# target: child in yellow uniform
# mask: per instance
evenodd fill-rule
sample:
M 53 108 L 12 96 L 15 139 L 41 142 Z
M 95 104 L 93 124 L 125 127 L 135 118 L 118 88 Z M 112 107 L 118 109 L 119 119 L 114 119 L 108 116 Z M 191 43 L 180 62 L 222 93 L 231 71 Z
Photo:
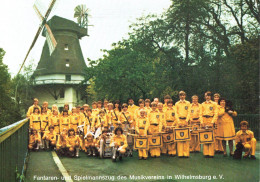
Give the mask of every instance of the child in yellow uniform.
M 216 123 L 218 115 L 218 112 L 216 103 L 211 100 L 211 91 L 210 93 L 209 91 L 205 93 L 205 99 L 206 101 L 202 103 L 202 119 L 201 123 L 203 127 L 208 126 L 213 128 L 213 125 Z M 209 143 L 211 144 L 203 144 L 203 154 L 205 157 L 206 158 L 213 158 L 214 156 L 214 143 Z
M 133 117 L 132 113 L 128 111 L 128 106 L 125 102 L 122 106 L 122 111 L 119 117 L 120 124 L 123 128 L 124 131 L 126 129 L 126 125 L 129 124 L 131 125 L 129 126 L 133 128 L 136 127 L 132 124 L 134 124 L 133 121 Z
M 149 124 L 148 119 L 145 114 L 146 112 L 143 108 L 140 112 L 140 117 L 138 117 L 136 121 L 136 125 L 135 130 L 136 128 L 136 133 L 140 136 L 147 136 L 147 132 L 149 127 Z M 143 159 L 146 160 L 148 156 L 148 150 L 144 149 L 138 149 L 139 159 Z
M 93 101 L 95 102 L 92 102 L 92 114 L 96 117 L 97 116 L 99 111 L 98 112 L 97 106 L 97 102 Z
M 80 117 L 76 112 L 76 107 L 73 107 L 72 109 L 72 113 L 70 117 L 70 121 L 69 128 L 73 128 L 76 133 L 77 131 L 78 124 L 79 126 L 81 122 Z
M 164 103 L 163 108 L 164 112 L 167 110 L 168 106 L 168 104 L 167 104 L 170 99 L 171 99 L 170 95 L 165 95 L 164 98 Z
M 139 105 L 139 106 L 135 111 L 133 117 L 133 118 L 135 122 L 137 118 L 140 117 L 140 110 L 145 109 L 144 104 L 145 104 L 143 99 L 139 99 L 138 103 Z M 147 113 L 146 114 L 147 116 Z
M 106 111 L 102 110 L 99 112 L 99 114 L 97 118 L 98 123 L 99 121 L 99 125 L 96 125 L 96 128 L 102 127 L 101 128 L 102 131 L 104 128 L 110 129 L 109 128 L 111 124 L 107 119 L 107 115 L 106 117 L 105 112 Z
M 29 150 L 33 150 L 33 149 L 37 151 L 37 149 L 38 151 L 41 144 L 41 136 L 40 134 L 36 129 L 32 128 L 31 131 L 31 133 L 29 137 L 29 144 L 28 146 Z
M 120 101 L 118 100 L 116 100 L 114 104 L 114 112 L 116 117 L 119 118 L 119 116 L 121 112 L 121 108 Z M 117 118 L 117 120 L 118 120 L 118 119 Z
M 50 123 L 53 127 L 54 125 L 54 130 L 56 134 L 59 134 L 60 132 L 60 118 L 58 114 L 58 111 L 57 110 L 53 110 L 53 114 L 50 118 Z
M 88 132 L 86 137 L 85 140 L 85 145 L 86 151 L 88 155 L 89 156 L 94 155 L 92 156 L 96 156 L 97 151 L 96 150 L 96 140 L 91 132 Z
M 224 151 L 224 156 L 227 156 L 226 149 L 226 141 L 228 141 L 230 152 L 230 156 L 233 156 L 233 141 L 235 138 L 235 129 L 233 119 L 232 117 L 237 116 L 237 112 L 232 110 L 233 109 L 229 107 L 226 102 L 226 99 L 222 98 L 220 98 L 219 103 L 220 107 L 217 109 L 219 109 L 218 114 L 218 125 L 217 125 L 219 130 L 217 134 L 216 139 L 220 140 L 221 141 L 222 139 L 222 143 Z
M 70 122 L 70 118 L 68 114 L 68 111 L 66 110 L 63 111 L 63 117 L 62 115 L 60 122 L 61 120 L 60 125 L 60 131 L 63 131 L 64 128 L 66 128 L 68 132 Z
M 127 142 L 126 137 L 123 133 L 123 129 L 121 127 L 117 127 L 119 128 L 116 128 L 114 134 L 111 139 L 110 147 L 115 147 L 115 148 L 119 154 L 118 153 L 119 157 L 119 160 L 122 160 L 122 155 L 125 154 L 126 150 L 126 149 L 128 146 Z M 114 157 L 113 160 L 115 160 Z
M 151 102 L 150 99 L 145 99 L 145 105 L 146 117 L 148 115 L 151 110 L 152 110 L 150 106 L 151 106 Z
M 50 124 L 49 122 L 50 116 L 47 112 L 46 108 L 42 108 L 41 121 L 41 130 L 44 135 L 45 130 L 46 131 L 48 131 L 48 128 Z
M 63 156 L 67 154 L 66 139 L 67 141 L 68 134 L 68 130 L 67 128 L 63 128 L 61 131 L 60 135 L 58 135 L 58 139 L 57 141 L 56 148 L 57 154 Z
M 184 91 L 180 91 L 179 94 L 180 101 L 176 102 L 175 106 L 176 114 L 175 112 L 178 127 L 180 128 L 183 127 L 187 127 L 188 125 L 189 118 L 188 117 L 188 113 L 190 106 L 190 102 L 185 100 L 186 96 L 186 94 Z M 188 158 L 189 156 L 189 141 L 179 141 L 181 142 L 177 142 L 177 145 L 178 157 L 183 158 L 181 157 Z
M 224 153 L 224 150 L 222 144 L 222 140 L 218 138 L 215 137 L 215 152 L 216 154 L 220 154 Z M 219 103 L 220 95 L 219 93 L 215 93 L 213 97 L 214 99 L 215 104 L 216 103 L 217 107 L 218 111 L 220 107 Z M 221 135 L 220 134 L 220 129 L 221 128 L 217 127 L 214 131 L 215 133 L 214 132 L 215 136 Z M 216 126 L 219 126 L 219 121 L 220 123 L 219 117 L 216 123 L 218 125 Z
M 54 148 L 56 145 L 57 135 L 54 130 L 54 126 L 50 125 L 49 127 L 49 131 L 45 132 L 43 137 L 42 138 L 45 143 L 47 149 L 49 149 L 50 144 L 51 145 L 51 149 L 55 149 Z
M 157 104 L 154 102 L 152 102 L 151 107 L 152 107 L 152 111 L 149 113 L 148 117 L 148 121 L 150 126 L 149 127 L 149 134 L 156 135 L 157 135 L 157 133 L 161 132 L 162 128 L 162 122 L 161 120 L 159 111 L 157 109 Z M 150 150 L 151 157 L 160 157 L 160 147 L 151 149 Z
M 80 140 L 78 135 L 76 135 L 75 130 L 72 128 L 71 127 L 68 131 L 68 136 L 66 140 L 66 147 L 70 148 L 69 149 L 69 153 L 70 157 L 75 157 L 73 156 L 79 157 L 79 152 Z
M 33 112 L 30 116 L 30 128 L 33 128 L 37 130 L 37 132 L 40 132 L 41 130 L 41 116 L 40 111 L 38 107 L 34 107 Z
M 175 113 L 176 113 L 175 108 L 173 104 L 173 100 L 171 99 L 170 98 L 167 102 L 168 107 L 165 111 L 165 120 L 164 127 L 166 132 L 168 133 L 172 133 L 173 131 L 173 127 L 177 125 L 176 124 Z M 173 157 L 176 156 L 177 151 L 176 150 L 176 142 L 175 142 L 171 144 L 164 144 L 162 148 L 162 153 L 164 153 L 166 154 L 168 150 L 168 154 Z
M 243 158 L 249 158 L 247 157 L 251 156 L 251 159 L 256 159 L 255 155 L 256 147 L 256 142 L 257 142 L 255 138 L 254 137 L 254 133 L 252 131 L 248 130 L 248 122 L 246 121 L 242 121 L 240 124 L 240 130 L 236 133 L 236 137 L 235 139 L 236 145 L 240 142 L 244 146 L 245 156 L 244 154 Z
M 190 120 L 190 122 L 191 126 L 195 125 L 199 126 L 200 125 L 200 121 L 202 121 L 202 108 L 201 104 L 198 103 L 198 99 L 199 99 L 197 95 L 193 95 L 192 98 L 192 103 L 190 108 L 188 112 L 188 117 Z M 196 134 L 191 134 L 190 148 L 190 152 L 200 152 L 201 145 L 200 147 L 199 140 L 197 132 Z

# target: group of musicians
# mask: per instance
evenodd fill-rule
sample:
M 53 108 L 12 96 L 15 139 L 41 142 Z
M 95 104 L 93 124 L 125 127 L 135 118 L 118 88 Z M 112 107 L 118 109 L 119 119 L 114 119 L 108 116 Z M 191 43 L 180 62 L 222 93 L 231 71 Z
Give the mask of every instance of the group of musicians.
M 149 152 L 151 157 L 160 157 L 161 154 L 167 154 L 172 157 L 177 156 L 181 158 L 189 158 L 191 152 L 200 152 L 201 148 L 201 144 L 203 144 L 203 155 L 207 158 L 213 158 L 215 154 L 222 154 L 227 157 L 226 142 L 228 141 L 230 156 L 234 156 L 233 147 L 233 141 L 243 144 L 245 153 L 244 158 L 250 158 L 255 159 L 256 140 L 252 131 L 248 130 L 248 124 L 245 120 L 241 122 L 241 130 L 235 133 L 233 118 L 238 114 L 229 105 L 226 99 L 220 97 L 218 93 L 214 94 L 214 101 L 211 100 L 211 92 L 205 92 L 205 100 L 202 104 L 198 103 L 199 99 L 197 95 L 192 95 L 192 103 L 186 100 L 186 93 L 180 90 L 179 95 L 180 100 L 175 104 L 169 95 L 164 96 L 164 104 L 156 97 L 152 102 L 148 99 L 139 99 L 137 107 L 132 98 L 128 99 L 128 104 L 124 103 L 121 106 L 119 101 L 110 104 L 106 99 L 103 103 L 100 101 L 92 103 L 92 109 L 86 104 L 69 109 L 69 105 L 65 104 L 61 114 L 55 104 L 48 110 L 48 102 L 44 102 L 41 108 L 38 104 L 38 99 L 34 99 L 34 103 L 28 110 L 27 115 L 30 119 L 30 125 L 31 131 L 29 141 L 29 149 L 37 150 L 40 148 L 55 148 L 59 154 L 79 157 L 79 150 L 83 150 L 89 155 L 96 155 L 100 149 L 99 142 L 107 133 L 112 132 L 114 133 L 111 140 L 110 146 L 118 146 L 119 153 L 125 153 L 128 146 L 127 136 L 134 137 L 134 148 L 138 150 L 139 159 L 147 159 Z

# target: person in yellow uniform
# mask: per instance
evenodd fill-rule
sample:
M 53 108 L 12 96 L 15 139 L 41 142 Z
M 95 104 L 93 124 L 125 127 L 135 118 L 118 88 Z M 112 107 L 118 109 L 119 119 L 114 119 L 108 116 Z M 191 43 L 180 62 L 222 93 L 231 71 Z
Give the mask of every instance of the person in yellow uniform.
M 167 104 L 170 99 L 171 99 L 170 95 L 165 95 L 164 98 L 163 110 L 166 111 L 168 107 L 168 104 Z
M 58 138 L 56 146 L 56 150 L 58 155 L 62 156 L 66 155 L 68 150 L 67 151 L 66 142 L 68 135 L 68 130 L 67 128 L 63 128 L 61 131 L 60 135 L 58 135 Z
M 48 102 L 46 101 L 44 101 L 42 107 L 42 109 L 45 108 L 47 112 L 48 115 L 52 114 L 51 113 L 51 111 L 48 107 Z
M 249 158 L 249 156 L 253 159 L 255 160 L 256 159 L 255 154 L 256 148 L 256 144 L 257 142 L 254 136 L 254 133 L 248 129 L 249 126 L 247 121 L 241 121 L 240 125 L 240 129 L 236 134 L 235 142 L 236 144 L 241 143 L 244 147 L 245 154 L 244 154 L 243 158 Z
M 97 151 L 96 150 L 96 140 L 91 132 L 88 132 L 86 137 L 85 140 L 85 144 L 86 152 L 88 156 L 92 156 L 90 155 L 96 156 Z
M 164 127 L 166 132 L 169 133 L 173 132 L 173 127 L 176 126 L 176 120 L 175 115 L 176 111 L 175 110 L 175 106 L 173 104 L 173 100 L 171 99 L 170 98 L 167 102 L 168 107 L 165 111 L 165 120 Z M 168 155 L 169 155 L 173 157 L 176 156 L 177 151 L 176 150 L 176 142 L 172 143 L 174 144 L 167 144 L 169 145 L 164 144 L 162 148 L 162 153 L 166 154 L 168 151 Z
M 127 128 L 128 123 L 130 126 L 130 127 L 134 128 L 135 127 L 133 121 L 133 117 L 132 113 L 128 111 L 128 106 L 125 102 L 122 106 L 122 111 L 119 117 L 120 126 L 124 129 L 122 130 L 126 130 Z
M 208 90 L 205 94 L 205 99 L 206 101 L 202 103 L 202 119 L 201 123 L 203 127 L 208 126 L 213 128 L 213 127 L 217 120 L 218 116 L 218 109 L 216 103 L 211 100 L 211 92 L 209 91 Z M 203 144 L 203 154 L 205 158 L 213 158 L 214 156 L 214 143 L 209 143 L 211 144 Z
M 157 109 L 157 104 L 154 102 L 151 103 L 152 110 L 148 115 L 148 119 L 149 125 L 150 125 L 148 130 L 150 135 L 156 135 L 160 132 L 162 131 L 162 122 L 161 120 L 159 111 Z M 160 147 L 156 148 L 154 148 L 150 149 L 151 158 L 152 157 L 160 157 Z
M 84 112 L 83 112 L 86 117 L 87 114 L 87 109 L 89 109 L 89 105 L 88 104 L 84 104 L 83 107 Z
M 53 113 L 50 118 L 50 123 L 54 128 L 55 133 L 58 135 L 60 132 L 60 120 L 61 120 L 58 114 L 58 111 L 57 110 L 53 110 Z
M 49 120 L 50 118 L 50 113 L 49 115 L 46 109 L 46 107 L 44 107 L 42 108 L 41 119 L 41 126 L 42 136 L 46 130 L 47 132 L 48 130 L 48 128 L 50 124 Z
M 100 111 L 103 110 L 102 105 L 102 101 L 98 101 L 97 104 L 97 113 L 98 115 Z
M 60 114 L 63 115 L 63 111 L 66 110 L 68 111 L 68 115 L 69 117 L 72 113 L 70 109 L 69 108 L 69 104 L 67 103 L 65 103 L 63 109 L 62 113 Z
M 222 144 L 222 140 L 221 140 L 217 138 L 215 138 L 215 153 L 218 154 L 223 154 L 224 152 L 224 150 Z M 216 93 L 213 95 L 214 101 L 217 105 L 219 111 L 220 104 L 219 106 L 219 104 L 220 94 L 218 93 Z M 214 132 L 215 136 L 221 135 L 220 134 L 220 128 L 218 127 L 214 130 L 215 134 Z M 218 118 L 216 125 L 217 123 L 217 127 L 219 125 L 219 121 L 220 121 Z
M 76 135 L 75 130 L 72 128 L 71 127 L 68 131 L 68 136 L 66 140 L 66 147 L 70 148 L 69 149 L 69 153 L 70 157 L 75 157 L 73 156 L 79 157 L 79 152 L 80 140 L 78 135 Z
M 26 114 L 27 118 L 30 118 L 30 116 L 33 112 L 34 111 L 34 107 L 37 107 L 41 113 L 41 108 L 38 104 L 39 102 L 37 98 L 34 98 L 33 103 L 33 105 L 29 107 L 28 111 L 27 112 L 27 116 Z
M 226 141 L 228 141 L 230 153 L 230 156 L 233 156 L 233 141 L 235 138 L 235 129 L 234 124 L 233 117 L 237 116 L 237 112 L 232 109 L 232 107 L 227 104 L 226 99 L 222 98 L 220 98 L 219 103 L 220 107 L 217 109 L 219 109 L 218 114 L 218 127 L 219 131 L 216 136 L 216 140 L 217 139 L 223 142 L 222 143 L 224 151 L 224 156 L 227 156 L 226 147 Z
M 76 113 L 76 107 L 73 107 L 72 110 L 72 114 L 70 116 L 70 121 L 69 128 L 73 128 L 76 133 L 77 131 L 78 124 L 79 126 L 81 122 L 80 118 L 81 120 L 80 116 Z
M 132 98 L 128 98 L 128 111 L 132 114 L 130 115 L 134 116 L 135 110 L 139 107 L 134 104 L 134 100 Z
M 96 129 L 97 128 L 101 127 L 101 132 L 104 128 L 109 129 L 111 124 L 108 120 L 106 114 L 105 116 L 105 111 L 103 110 L 102 109 L 99 113 L 98 118 L 97 116 L 97 120 L 99 124 L 100 125 L 96 125 Z
M 116 151 L 120 154 L 118 154 L 119 156 L 119 160 L 122 160 L 122 155 L 125 154 L 126 150 L 126 149 L 128 146 L 126 137 L 123 133 L 123 129 L 121 127 L 117 127 L 114 132 L 114 134 L 111 139 L 110 147 L 115 147 Z M 114 158 L 113 160 L 115 160 Z
M 135 111 L 133 117 L 135 122 L 137 118 L 140 117 L 140 110 L 145 109 L 146 110 L 144 106 L 145 106 L 145 103 L 143 99 L 139 99 L 138 102 L 139 106 Z
M 98 112 L 97 106 L 97 102 L 93 101 L 95 102 L 92 102 L 92 114 L 96 117 L 97 116 L 99 111 Z
M 193 95 L 192 98 L 192 102 L 188 112 L 188 117 L 190 121 L 191 126 L 194 125 L 200 125 L 200 121 L 202 121 L 202 108 L 201 104 L 198 103 L 198 99 L 199 99 L 197 95 Z M 198 134 L 191 135 L 190 148 L 190 152 L 200 152 L 200 151 L 201 145 L 200 147 L 199 141 Z
M 41 116 L 40 111 L 38 107 L 34 107 L 33 112 L 30 116 L 30 128 L 33 128 L 37 130 L 37 132 L 40 132 L 41 130 Z
M 54 149 L 55 145 L 56 147 L 57 135 L 54 130 L 54 126 L 50 125 L 49 127 L 49 131 L 45 132 L 43 137 L 42 138 L 45 143 L 46 149 L 49 149 L 51 146 L 51 149 Z
M 68 114 L 68 112 L 69 111 L 65 110 L 61 113 L 63 113 L 62 117 L 60 119 L 60 131 L 63 131 L 65 127 L 66 128 L 68 132 L 70 122 L 70 118 Z
M 118 120 L 117 114 L 116 116 L 113 108 L 115 106 L 111 103 L 109 103 L 108 106 L 107 115 L 106 115 L 108 123 L 110 123 L 110 127 L 113 132 L 113 129 L 115 128 L 113 128 L 116 123 Z
M 179 94 L 180 101 L 176 102 L 175 106 L 176 114 L 175 112 L 176 117 L 177 125 L 179 128 L 183 127 L 187 127 L 188 125 L 189 120 L 188 116 L 188 112 L 190 107 L 190 102 L 185 100 L 186 96 L 186 94 L 184 91 L 180 91 Z M 183 158 L 181 157 L 188 158 L 189 156 L 189 141 L 180 141 L 176 143 L 178 144 L 177 145 L 178 157 Z
M 88 131 L 89 132 L 95 132 L 96 116 L 97 115 L 93 114 L 92 109 L 89 108 L 87 111 L 86 120 L 87 123 L 85 123 L 84 131 L 84 135 L 86 135 Z M 89 125 L 86 125 L 87 124 Z
M 149 127 L 149 124 L 147 116 L 145 114 L 146 112 L 143 108 L 140 112 L 140 117 L 137 118 L 136 123 L 135 130 L 136 128 L 136 133 L 140 136 L 147 136 L 147 132 Z M 139 159 L 143 159 L 146 160 L 148 156 L 148 150 L 144 149 L 138 149 Z
M 53 111 L 56 110 L 57 111 L 59 116 L 60 116 L 60 113 L 58 109 L 58 106 L 54 104 L 55 105 L 52 105 L 51 111 L 53 115 Z
M 30 150 L 34 150 L 38 151 L 41 144 L 41 138 L 40 134 L 36 129 L 32 128 L 31 131 L 31 135 L 30 133 L 29 140 L 28 149 Z
M 112 123 L 113 127 L 111 130 L 112 133 L 114 130 L 114 128 L 118 127 L 118 124 L 120 124 L 119 117 L 121 114 L 122 106 L 121 108 L 120 101 L 118 100 L 116 100 L 114 104 L 114 111 L 113 109 L 114 115 L 114 119 Z
M 104 99 L 103 105 L 103 109 L 105 112 L 106 115 L 108 110 L 108 105 L 109 101 L 106 99 Z
M 163 103 L 159 102 L 157 105 L 157 109 L 159 112 L 162 124 L 162 130 L 164 130 L 166 125 L 166 118 L 165 113 L 163 109 Z
M 150 99 L 145 99 L 145 108 L 146 114 L 147 116 L 152 109 L 151 108 L 151 103 Z

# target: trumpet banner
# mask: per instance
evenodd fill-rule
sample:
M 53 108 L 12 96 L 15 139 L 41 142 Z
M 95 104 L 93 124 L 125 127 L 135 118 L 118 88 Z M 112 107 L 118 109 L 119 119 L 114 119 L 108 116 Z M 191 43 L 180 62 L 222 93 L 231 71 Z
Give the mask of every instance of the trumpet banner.
M 200 144 L 209 143 L 214 143 L 214 131 L 212 130 L 206 130 L 204 131 L 200 131 L 199 134 L 199 142 Z
M 135 137 L 134 142 L 134 149 L 144 149 L 148 150 L 149 148 L 148 142 L 148 138 L 143 138 L 145 137 L 139 138 L 141 137 Z
M 162 143 L 163 145 L 162 140 L 162 136 L 152 136 L 148 138 L 149 144 L 149 148 L 155 148 L 162 147 Z
M 163 140 L 163 143 L 170 144 L 174 143 L 174 133 L 166 133 L 168 134 L 163 134 L 162 136 Z
M 174 134 L 175 132 L 175 139 L 174 137 L 175 142 L 182 141 L 186 141 L 190 140 L 190 129 L 188 128 L 176 128 Z

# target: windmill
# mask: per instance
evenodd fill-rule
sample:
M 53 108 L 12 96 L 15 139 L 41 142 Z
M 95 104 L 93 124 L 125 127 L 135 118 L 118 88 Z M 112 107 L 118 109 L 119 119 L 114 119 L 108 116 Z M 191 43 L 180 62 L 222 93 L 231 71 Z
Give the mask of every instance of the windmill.
M 80 27 L 88 29 L 86 28 L 89 26 L 88 24 L 89 23 L 88 21 L 89 16 L 90 18 L 89 10 L 90 9 L 86 8 L 86 5 L 79 5 L 75 7 L 74 12 L 74 18 L 77 18 L 77 22 Z
M 34 46 L 43 28 L 46 30 L 46 38 L 48 45 L 50 54 L 52 54 L 55 49 L 57 45 L 57 43 L 50 28 L 47 24 L 47 19 L 50 14 L 50 13 L 53 8 L 56 1 L 57 0 L 52 0 L 47 10 L 43 16 L 40 11 L 36 4 L 37 4 L 37 0 L 33 6 L 37 14 L 41 21 L 41 23 L 39 27 L 31 45 L 28 51 L 20 69 L 18 73 L 19 74 L 22 69 L 27 58 L 30 52 Z

